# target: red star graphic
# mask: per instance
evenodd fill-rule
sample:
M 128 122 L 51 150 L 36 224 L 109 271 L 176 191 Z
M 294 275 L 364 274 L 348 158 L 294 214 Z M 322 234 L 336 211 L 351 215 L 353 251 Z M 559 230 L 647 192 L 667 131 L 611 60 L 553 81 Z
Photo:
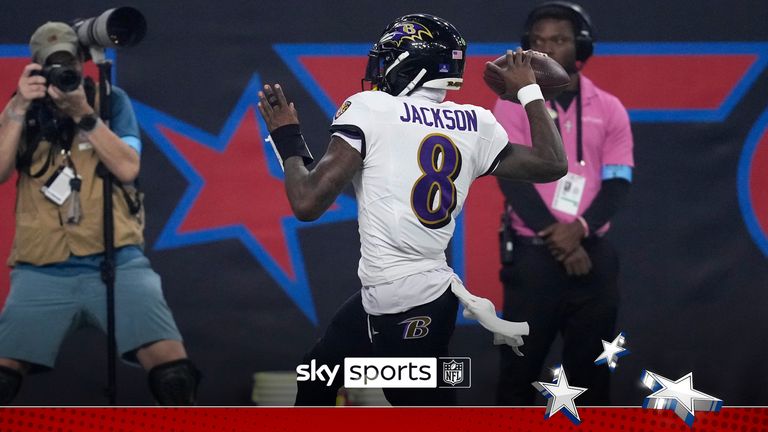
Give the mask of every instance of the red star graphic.
M 282 180 L 274 177 L 269 173 L 264 146 L 253 107 L 249 107 L 226 147 L 220 151 L 199 143 L 164 126 L 160 126 L 159 130 L 175 147 L 205 182 L 176 234 L 181 234 L 223 227 L 242 225 L 267 252 L 288 277 L 295 280 L 295 272 L 291 262 L 289 248 L 285 240 L 282 219 L 293 215 L 285 194 Z

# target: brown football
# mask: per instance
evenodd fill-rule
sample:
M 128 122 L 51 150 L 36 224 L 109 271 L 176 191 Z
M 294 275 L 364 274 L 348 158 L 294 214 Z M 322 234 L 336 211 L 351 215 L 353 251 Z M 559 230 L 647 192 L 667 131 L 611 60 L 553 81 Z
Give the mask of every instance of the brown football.
M 543 53 L 537 51 L 529 50 L 525 52 L 532 54 L 531 61 L 531 66 L 534 72 L 537 83 L 540 87 L 544 97 L 547 100 L 553 99 L 563 91 L 570 84 L 570 77 L 563 67 L 553 59 Z M 495 71 L 486 67 L 483 74 L 483 78 L 488 87 L 498 95 L 503 95 L 506 90 L 503 78 Z M 504 54 L 501 56 L 492 62 L 502 68 L 506 68 L 506 58 Z M 510 99 L 514 102 L 519 103 L 515 95 Z

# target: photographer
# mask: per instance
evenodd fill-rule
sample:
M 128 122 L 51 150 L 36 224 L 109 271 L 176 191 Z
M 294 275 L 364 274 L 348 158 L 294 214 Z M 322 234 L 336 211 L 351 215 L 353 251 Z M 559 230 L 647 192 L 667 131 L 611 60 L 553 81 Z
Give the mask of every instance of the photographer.
M 99 105 L 98 88 L 89 78 L 81 79 L 84 55 L 74 30 L 65 23 L 49 22 L 36 30 L 29 43 L 33 62 L 25 67 L 18 82 L 18 88 L 0 116 L 0 182 L 8 181 L 14 169 L 18 170 L 15 239 L 8 263 L 12 267 L 10 292 L 0 318 L 0 404 L 8 405 L 17 394 L 24 374 L 53 369 L 60 344 L 69 331 L 88 325 L 106 329 L 106 289 L 100 277 L 100 265 L 103 259 L 103 181 L 96 170 L 100 163 L 115 177 L 114 208 L 116 343 L 121 358 L 131 364 L 139 364 L 149 372 L 149 386 L 157 402 L 164 405 L 193 405 L 200 374 L 188 359 L 180 335 L 162 293 L 160 279 L 143 253 L 143 212 L 140 195 L 132 185 L 139 172 L 141 144 L 138 126 L 128 96 L 121 90 L 113 87 L 110 107 L 112 116 L 108 127 L 97 115 Z

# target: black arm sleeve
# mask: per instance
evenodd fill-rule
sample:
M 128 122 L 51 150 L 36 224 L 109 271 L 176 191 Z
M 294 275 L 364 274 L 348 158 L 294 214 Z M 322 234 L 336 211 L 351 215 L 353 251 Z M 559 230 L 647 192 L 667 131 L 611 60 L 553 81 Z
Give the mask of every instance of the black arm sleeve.
M 500 188 L 505 197 L 506 201 L 529 228 L 537 232 L 557 222 L 555 218 L 550 212 L 533 185 L 532 183 L 514 181 L 498 178 Z
M 625 179 L 619 178 L 613 178 L 602 181 L 600 190 L 588 209 L 584 212 L 583 216 L 589 227 L 590 233 L 593 233 L 610 221 L 617 211 L 624 205 L 629 194 L 631 183 Z

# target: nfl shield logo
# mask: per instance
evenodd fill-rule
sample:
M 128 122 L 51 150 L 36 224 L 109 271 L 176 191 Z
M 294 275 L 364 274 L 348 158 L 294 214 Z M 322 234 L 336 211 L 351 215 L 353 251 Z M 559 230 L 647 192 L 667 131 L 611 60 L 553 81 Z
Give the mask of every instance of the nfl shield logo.
M 444 382 L 453 386 L 460 383 L 464 381 L 463 367 L 463 363 L 457 362 L 453 360 L 449 362 L 443 362 L 443 380 Z

